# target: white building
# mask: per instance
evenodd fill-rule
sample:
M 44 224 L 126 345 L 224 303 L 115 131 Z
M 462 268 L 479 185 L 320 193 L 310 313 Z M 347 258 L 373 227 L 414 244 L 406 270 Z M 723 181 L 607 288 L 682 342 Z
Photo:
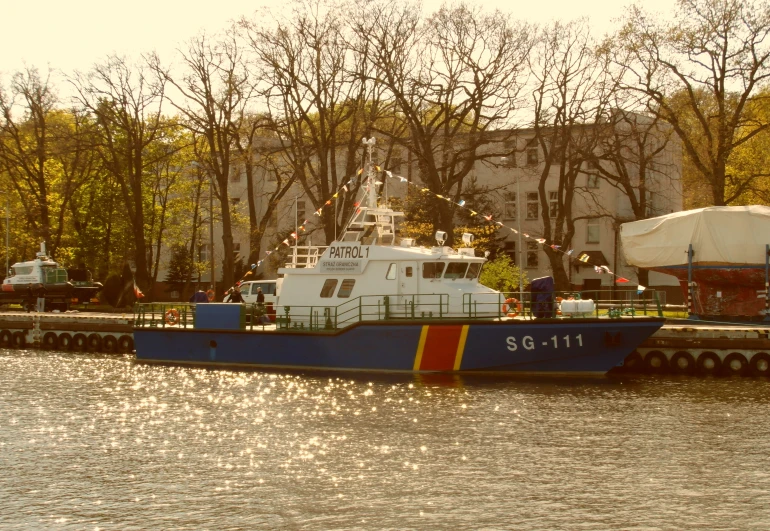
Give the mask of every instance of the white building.
M 573 288 L 583 290 L 610 290 L 619 276 L 630 280 L 622 286 L 628 288 L 637 284 L 636 270 L 625 263 L 618 234 L 620 223 L 635 219 L 628 196 L 620 187 L 600 177 L 584 163 L 585 171 L 578 175 L 575 183 L 576 191 L 572 214 L 575 224 L 575 232 L 571 245 L 573 254 L 563 256 Z M 504 248 L 517 265 L 523 265 L 529 279 L 550 275 L 550 265 L 541 244 L 534 240 L 542 231 L 541 206 L 538 187 L 543 167 L 543 154 L 534 139 L 533 130 L 518 130 L 516 134 L 516 153 L 512 156 L 476 164 L 470 176 L 478 185 L 488 187 L 498 204 L 504 227 L 500 229 L 505 236 Z M 647 172 L 647 218 L 682 210 L 681 172 L 682 168 L 681 146 L 673 136 L 663 150 L 655 155 Z M 310 221 L 307 227 L 310 238 L 304 238 L 305 243 L 325 244 L 324 235 L 314 215 L 315 208 L 299 184 L 295 184 L 280 202 L 263 236 L 261 258 L 265 260 L 265 251 L 274 251 L 278 231 L 294 230 L 306 220 Z M 244 175 L 234 171 L 229 184 L 229 194 L 235 220 L 233 234 L 236 255 L 245 263 L 249 255 L 249 232 L 246 180 Z M 261 172 L 255 184 L 256 212 L 260 219 L 267 209 L 266 194 L 275 188 L 275 178 L 268 172 Z M 669 302 L 678 302 L 678 283 L 674 277 L 650 271 L 647 287 L 667 291 Z M 418 168 L 403 161 L 406 157 L 398 157 L 397 166 L 393 167 L 393 174 L 407 176 L 415 183 L 419 183 Z M 221 279 L 222 242 L 220 226 L 214 226 L 214 256 L 217 280 Z M 549 205 L 553 205 L 558 184 L 559 167 L 553 165 L 545 185 Z M 283 265 L 266 260 L 256 272 L 267 278 L 275 278 L 275 268 Z M 387 181 L 387 193 L 392 196 L 404 195 L 408 185 L 399 185 L 395 178 Z M 205 227 L 201 237 L 201 260 L 208 259 L 209 236 Z M 606 265 L 616 275 L 598 274 L 593 265 Z M 638 167 L 630 163 L 630 179 L 638 181 Z M 583 253 L 591 257 L 588 265 L 576 259 Z M 521 238 L 510 229 L 519 229 L 532 238 Z M 210 284 L 209 272 L 200 277 L 202 282 Z M 158 278 L 166 278 L 162 271 Z

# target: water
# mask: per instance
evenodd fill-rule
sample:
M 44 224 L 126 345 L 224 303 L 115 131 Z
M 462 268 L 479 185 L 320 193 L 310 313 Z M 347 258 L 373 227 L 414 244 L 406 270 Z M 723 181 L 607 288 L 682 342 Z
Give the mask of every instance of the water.
M 0 529 L 289 529 L 588 529 L 770 529 L 770 382 L 765 380 L 643 377 L 589 380 L 532 380 L 387 377 L 357 374 L 293 374 L 221 371 L 137 365 L 128 357 L 0 349 Z

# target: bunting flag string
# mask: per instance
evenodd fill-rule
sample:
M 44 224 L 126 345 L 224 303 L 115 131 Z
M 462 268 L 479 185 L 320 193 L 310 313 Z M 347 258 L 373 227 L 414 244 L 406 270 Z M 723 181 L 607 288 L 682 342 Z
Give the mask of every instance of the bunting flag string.
M 383 173 L 389 178 L 394 179 L 398 179 L 400 183 L 405 183 L 416 188 L 422 193 L 431 194 L 438 199 L 442 199 L 468 211 L 471 217 L 479 215 L 479 213 L 467 207 L 465 200 L 454 201 L 450 198 L 440 194 L 436 193 L 425 187 L 411 182 L 405 177 L 398 175 L 394 175 L 391 171 L 385 170 Z M 610 270 L 608 266 L 595 264 L 590 263 L 590 255 L 583 253 L 576 259 L 581 262 L 594 267 L 596 271 L 602 274 L 609 274 L 616 277 L 615 283 L 627 283 L 629 280 L 616 275 Z M 481 216 L 487 221 L 503 228 L 506 228 L 514 234 L 519 234 L 519 231 L 513 228 L 507 227 L 500 221 L 493 220 L 492 214 L 482 214 Z M 554 244 L 548 246 L 553 250 L 561 253 L 571 259 L 575 249 L 562 250 L 560 245 Z M 542 245 L 546 245 L 546 238 L 539 238 L 531 236 L 521 231 L 521 235 L 527 239 L 531 239 Z M 640 285 L 638 287 L 638 293 L 642 293 L 647 287 Z
M 416 188 L 419 192 L 432 195 L 438 199 L 446 201 L 467 211 L 471 217 L 478 216 L 478 212 L 467 206 L 466 201 L 462 199 L 455 201 L 451 198 L 434 192 L 423 186 L 409 181 L 405 176 L 395 175 L 390 170 L 384 170 L 378 166 L 374 165 L 372 170 L 383 173 L 388 179 L 396 179 L 401 183 Z M 321 218 L 324 208 L 333 205 L 332 199 L 337 199 L 341 193 L 348 193 L 352 186 L 356 183 L 357 177 L 363 175 L 364 168 L 358 169 L 355 175 L 343 183 L 331 197 L 327 200 L 312 214 Z M 589 266 L 593 266 L 596 272 L 602 274 L 609 274 L 616 277 L 615 283 L 627 283 L 631 281 L 613 273 L 608 266 L 590 263 L 590 255 L 583 253 L 576 259 Z M 272 250 L 265 251 L 265 257 L 256 263 L 251 265 L 251 269 L 237 282 L 236 287 L 240 284 L 274 252 L 278 251 L 281 245 L 290 246 L 289 237 Z M 486 221 L 502 228 L 506 228 L 514 234 L 519 234 L 518 230 L 510 227 L 506 227 L 502 221 L 494 220 L 492 214 L 480 214 Z M 552 250 L 563 254 L 570 259 L 574 260 L 573 255 L 575 249 L 562 250 L 559 244 L 548 245 Z M 533 240 L 541 245 L 546 245 L 547 238 L 529 236 L 526 232 L 520 232 L 524 238 Z M 297 229 L 304 232 L 310 220 L 306 219 Z M 356 212 L 360 212 L 360 200 L 353 203 Z M 298 232 L 292 232 L 290 238 L 298 242 Z M 638 285 L 637 290 L 639 294 L 646 290 L 646 286 Z M 375 187 L 383 185 L 385 181 L 374 181 Z

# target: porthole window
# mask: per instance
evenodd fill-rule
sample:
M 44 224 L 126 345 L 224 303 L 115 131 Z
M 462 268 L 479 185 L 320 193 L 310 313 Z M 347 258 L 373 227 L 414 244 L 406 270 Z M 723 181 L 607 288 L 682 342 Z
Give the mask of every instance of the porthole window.
M 325 298 L 331 298 L 337 285 L 338 281 L 337 279 L 327 279 L 324 283 L 321 292 L 320 297 Z
M 342 298 L 346 298 L 350 297 L 352 291 L 355 284 L 355 279 L 344 279 L 341 284 L 340 288 L 338 292 L 337 297 Z

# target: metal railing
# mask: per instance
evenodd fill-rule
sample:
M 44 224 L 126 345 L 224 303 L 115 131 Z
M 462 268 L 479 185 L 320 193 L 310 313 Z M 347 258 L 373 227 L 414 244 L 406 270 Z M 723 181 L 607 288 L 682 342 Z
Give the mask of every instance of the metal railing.
M 639 316 L 662 316 L 662 306 L 658 292 L 649 289 L 641 296 L 624 292 L 625 297 L 611 299 L 612 291 L 593 291 L 587 292 L 557 292 L 541 294 L 511 292 L 505 293 L 466 293 L 453 305 L 449 294 L 379 295 L 358 296 L 339 305 L 281 306 L 277 308 L 274 325 L 276 329 L 298 331 L 335 331 L 363 321 L 404 320 L 451 320 L 516 318 L 520 319 L 553 318 L 567 319 L 585 317 L 631 318 Z M 136 327 L 179 328 L 192 328 L 195 323 L 196 305 L 191 303 L 140 303 L 135 306 L 134 321 Z M 264 323 L 265 308 L 254 304 L 245 305 L 245 329 L 273 328 L 273 323 Z M 590 312 L 561 312 L 562 301 L 585 300 L 588 294 L 594 297 Z
M 317 264 L 319 259 L 328 246 L 295 246 L 290 248 L 290 255 L 291 261 L 286 263 L 284 267 L 291 268 L 314 268 Z

